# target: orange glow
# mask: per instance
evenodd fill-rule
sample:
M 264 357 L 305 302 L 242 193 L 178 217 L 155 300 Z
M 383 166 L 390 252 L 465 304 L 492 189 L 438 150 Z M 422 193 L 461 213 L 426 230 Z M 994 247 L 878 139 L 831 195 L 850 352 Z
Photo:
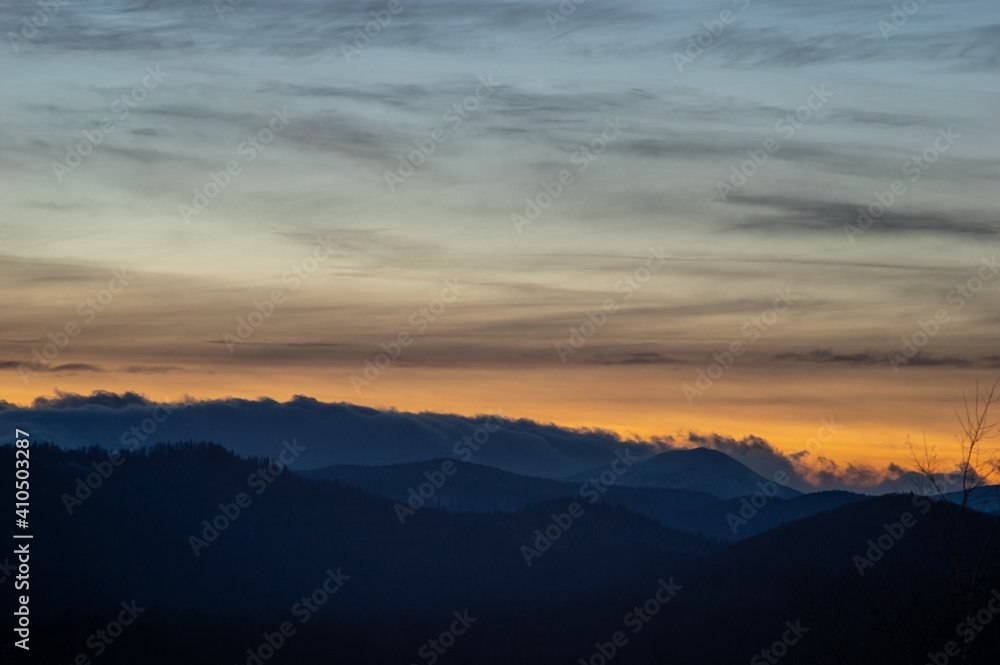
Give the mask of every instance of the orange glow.
M 955 449 L 956 409 L 961 406 L 962 393 L 974 390 L 975 372 L 935 368 L 909 370 L 920 380 L 908 380 L 887 367 L 836 369 L 810 374 L 792 368 L 761 373 L 734 368 L 689 405 L 680 388 L 693 380 L 694 370 L 686 366 L 660 365 L 627 368 L 580 366 L 537 368 L 423 368 L 391 367 L 358 396 L 348 381 L 355 368 L 298 369 L 280 373 L 266 370 L 180 371 L 154 375 L 103 373 L 97 381 L 93 375 L 37 375 L 29 386 L 8 391 L 7 399 L 26 404 L 39 395 L 51 395 L 55 389 L 86 394 L 95 389 L 140 392 L 155 400 L 271 397 L 283 401 L 298 393 L 325 401 L 349 402 L 380 408 L 465 414 L 500 412 L 509 418 L 523 418 L 570 427 L 608 429 L 626 437 L 652 438 L 672 435 L 683 438 L 689 431 L 742 438 L 752 434 L 763 438 L 785 453 L 802 451 L 822 426 L 823 418 L 843 428 L 817 452 L 840 463 L 864 463 L 881 468 L 890 463 L 908 464 L 907 436 L 922 447 L 924 438 L 948 459 Z

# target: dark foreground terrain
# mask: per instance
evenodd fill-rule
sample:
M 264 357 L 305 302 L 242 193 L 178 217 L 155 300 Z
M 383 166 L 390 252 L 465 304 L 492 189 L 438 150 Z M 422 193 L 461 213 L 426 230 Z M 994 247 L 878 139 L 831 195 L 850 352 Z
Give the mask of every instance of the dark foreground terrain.
M 783 500 L 763 505 L 747 524 L 767 524 L 730 538 L 717 524 L 700 530 L 696 518 L 725 519 L 715 499 L 695 492 L 649 495 L 648 511 L 638 488 L 607 494 L 592 503 L 571 483 L 521 481 L 529 499 L 491 507 L 490 487 L 502 487 L 510 500 L 510 479 L 486 475 L 475 496 L 447 511 L 433 503 L 401 513 L 392 482 L 372 494 L 345 482 L 303 477 L 263 459 L 242 459 L 211 443 L 186 443 L 126 454 L 111 464 L 106 450 L 67 451 L 48 445 L 32 446 L 31 645 L 29 661 L 48 664 L 271 663 L 638 663 L 997 663 L 1000 656 L 1000 575 L 983 551 L 997 519 L 912 495 Z M 0 659 L 26 655 L 13 647 L 10 630 L 15 582 L 9 551 L 0 557 L 5 623 Z M 0 448 L 4 468 L 13 469 L 13 450 Z M 959 586 L 952 571 L 963 570 Z

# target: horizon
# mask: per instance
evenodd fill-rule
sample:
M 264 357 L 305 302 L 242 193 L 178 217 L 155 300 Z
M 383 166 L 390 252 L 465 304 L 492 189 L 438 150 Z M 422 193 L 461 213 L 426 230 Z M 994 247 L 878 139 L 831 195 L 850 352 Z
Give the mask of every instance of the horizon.
M 611 460 L 615 451 L 634 450 L 644 459 L 667 451 L 705 449 L 721 452 L 766 479 L 779 472 L 785 475 L 782 484 L 804 492 L 844 490 L 874 495 L 927 489 L 917 466 L 922 460 L 922 446 L 914 447 L 908 461 L 880 467 L 856 462 L 841 463 L 826 456 L 825 451 L 844 427 L 834 419 L 823 419 L 813 436 L 799 448 L 784 451 L 765 438 L 752 435 L 738 437 L 692 431 L 653 437 L 626 436 L 607 428 L 570 427 L 505 413 L 503 407 L 475 414 L 382 409 L 345 402 L 325 402 L 301 394 L 283 402 L 270 397 L 197 400 L 190 397 L 171 402 L 154 400 L 140 394 L 96 391 L 89 395 L 59 392 L 53 397 L 37 397 L 29 407 L 0 401 L 0 422 L 31 429 L 37 438 L 70 449 L 97 445 L 107 450 L 136 450 L 156 444 L 193 440 L 213 441 L 242 456 L 269 456 L 268 451 L 277 444 L 277 432 L 292 431 L 315 448 L 334 457 L 324 463 L 306 460 L 306 470 L 344 464 L 379 466 L 463 457 L 450 448 L 477 429 L 479 421 L 499 421 L 516 437 L 526 433 L 540 441 L 573 440 L 582 450 L 595 445 Z M 931 449 L 939 458 L 938 476 L 943 487 L 955 485 L 954 470 L 959 466 L 958 457 L 953 463 L 947 451 Z M 499 468 L 530 462 L 534 454 L 528 447 L 499 462 L 463 459 Z M 560 473 L 513 470 L 523 475 L 562 479 Z M 357 416 L 359 406 L 378 414 L 378 418 Z M 344 455 L 357 457 L 356 461 L 344 461 Z M 606 463 L 599 456 L 594 466 Z M 572 457 L 572 445 L 565 452 Z

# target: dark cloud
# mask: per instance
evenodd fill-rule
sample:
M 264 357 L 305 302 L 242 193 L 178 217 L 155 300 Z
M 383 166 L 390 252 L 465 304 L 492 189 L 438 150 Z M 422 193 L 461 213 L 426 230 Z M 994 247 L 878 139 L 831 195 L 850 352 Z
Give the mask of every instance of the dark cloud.
M 32 404 L 32 409 L 37 410 L 53 409 L 51 410 L 79 409 L 87 407 L 95 407 L 111 409 L 121 409 L 134 406 L 146 406 L 152 404 L 144 396 L 131 392 L 120 394 L 101 390 L 95 391 L 89 396 L 63 392 L 56 390 L 56 397 L 37 397 Z
M 835 363 L 868 365 L 889 362 L 886 353 L 862 352 L 847 354 L 836 354 L 824 348 L 803 353 L 787 352 L 772 356 L 777 360 L 814 363 Z M 969 367 L 975 364 L 972 360 L 953 356 L 937 357 L 919 353 L 903 364 L 905 365 L 933 367 L 937 366 Z
M 803 353 L 788 352 L 775 355 L 774 358 L 778 360 L 790 360 L 800 362 L 871 364 L 880 362 L 884 362 L 884 355 L 881 356 L 877 354 L 865 352 L 849 354 L 837 354 L 825 349 L 821 349 Z
M 183 368 L 175 366 L 129 366 L 120 370 L 126 373 L 143 374 L 163 374 L 175 371 L 184 371 Z
M 804 230 L 835 231 L 844 234 L 844 224 L 856 225 L 860 208 L 867 208 L 871 202 L 836 202 L 814 199 L 806 199 L 777 196 L 743 196 L 729 200 L 731 204 L 753 207 L 773 208 L 776 213 L 768 215 L 752 215 L 732 227 L 731 230 L 798 233 Z M 985 211 L 945 212 L 911 212 L 893 209 L 875 221 L 868 233 L 927 233 L 986 238 L 1000 234 L 1000 222 L 992 220 L 993 214 Z
M 22 46 L 22 50 L 168 53 L 195 48 L 209 40 L 222 51 L 258 51 L 301 57 L 335 54 L 334 66 L 350 66 L 341 55 L 341 43 L 354 43 L 354 27 L 371 20 L 370 12 L 384 10 L 386 3 L 367 0 L 341 0 L 334 4 L 301 0 L 284 3 L 245 0 L 220 19 L 214 4 L 190 0 L 169 3 L 137 2 L 125 8 L 97 3 L 65 6 L 32 40 Z M 666 3 L 581 4 L 553 30 L 544 5 L 520 0 L 493 0 L 471 4 L 454 0 L 423 3 L 405 1 L 402 9 L 370 42 L 384 49 L 403 49 L 447 54 L 496 49 L 541 50 L 577 56 L 669 57 L 688 48 L 688 39 L 704 29 L 702 22 L 719 16 L 705 7 Z M 991 71 L 1000 59 L 996 24 L 969 28 L 940 27 L 927 21 L 917 28 L 911 24 L 888 42 L 878 33 L 870 4 L 838 3 L 819 11 L 828 17 L 818 23 L 816 6 L 787 2 L 768 6 L 754 2 L 699 58 L 718 60 L 731 67 L 800 67 L 807 64 L 846 63 L 921 59 L 944 66 Z M 10 29 L 38 10 L 34 3 L 25 0 L 9 4 L 3 20 Z
M 194 46 L 208 39 L 233 50 L 266 49 L 273 53 L 303 57 L 332 52 L 342 58 L 340 43 L 354 44 L 354 26 L 371 21 L 371 11 L 384 11 L 387 3 L 368 0 L 339 0 L 334 4 L 301 0 L 284 3 L 246 0 L 225 13 L 222 21 L 211 3 L 186 0 L 168 3 L 138 3 L 127 9 L 114 7 L 118 20 L 108 20 L 109 9 L 100 4 L 67 6 L 25 48 L 114 52 L 119 51 L 167 51 Z M 471 4 L 459 2 L 416 3 L 406 0 L 401 11 L 371 41 L 385 48 L 406 48 L 437 52 L 465 51 L 476 46 L 495 48 L 524 40 L 522 45 L 562 44 L 553 34 L 542 10 L 537 4 L 512 0 Z M 626 5 L 610 8 L 587 5 L 576 8 L 573 27 L 590 31 L 615 26 L 646 24 L 664 12 L 638 10 Z M 25 2 L 11 10 L 10 24 L 38 10 L 33 4 Z M 339 60 L 332 63 L 343 67 L 347 62 Z M 622 51 L 623 43 L 614 50 Z
M 931 367 L 940 366 L 963 367 L 970 367 L 974 365 L 973 361 L 963 358 L 949 356 L 940 358 L 926 355 L 922 353 L 919 353 L 908 360 L 906 364 L 914 366 L 926 366 Z
M 707 57 L 720 59 L 729 66 L 743 68 L 784 66 L 796 68 L 827 63 L 853 63 L 921 59 L 946 67 L 985 71 L 995 69 L 1000 61 L 1000 41 L 996 36 L 1000 26 L 994 25 L 973 28 L 943 29 L 932 32 L 909 27 L 886 41 L 876 26 L 876 20 L 870 20 L 865 29 L 830 31 L 821 34 L 796 28 L 784 21 L 777 25 L 761 25 L 762 21 L 751 21 L 746 27 L 736 24 L 705 52 Z M 855 19 L 860 14 L 848 12 L 843 14 Z M 864 16 L 871 17 L 870 8 Z M 891 9 L 882 18 L 888 18 Z
M 880 125 L 890 127 L 906 127 L 918 125 L 935 127 L 940 123 L 935 123 L 927 117 L 901 113 L 890 113 L 857 109 L 834 109 L 829 112 L 829 118 L 834 119 L 840 119 L 855 123 Z
M 53 372 L 103 372 L 103 369 L 95 365 L 84 363 L 66 363 L 66 364 L 51 366 L 46 368 L 46 371 Z
M 762 438 L 754 436 L 750 436 L 740 439 L 716 434 L 704 435 L 692 432 L 688 434 L 688 441 L 695 446 L 711 448 L 723 452 L 744 464 L 766 478 L 772 479 L 777 472 L 781 471 L 794 481 L 790 485 L 795 489 L 806 490 L 812 489 L 798 471 L 795 463 Z
M 621 365 L 671 364 L 681 363 L 682 361 L 657 352 L 645 351 L 647 352 L 638 352 L 624 353 L 615 355 L 602 353 L 598 353 L 592 358 L 586 359 L 590 362 L 598 364 Z
M 37 398 L 31 408 L 6 408 L 0 411 L 0 421 L 31 432 L 34 439 L 49 440 L 67 447 L 97 444 L 114 449 L 132 442 L 145 444 L 164 441 L 207 440 L 218 442 L 243 455 L 273 456 L 281 452 L 282 442 L 294 440 L 307 447 L 300 468 L 317 468 L 335 464 L 389 464 L 456 456 L 453 446 L 486 425 L 500 424 L 474 454 L 472 461 L 530 475 L 557 478 L 611 463 L 617 450 L 628 448 L 645 457 L 665 448 L 661 443 L 624 439 L 608 431 L 563 428 L 524 420 L 509 420 L 500 415 L 469 417 L 445 414 L 387 411 L 341 403 L 325 403 L 300 395 L 285 403 L 263 398 L 258 400 L 229 399 L 186 402 L 168 405 L 169 415 L 163 420 L 163 411 L 154 412 L 154 404 L 136 393 L 117 394 L 102 391 L 86 396 L 59 392 L 54 398 Z M 149 421 L 142 425 L 156 413 L 164 422 Z
M 27 367 L 33 371 L 60 372 L 90 372 L 99 373 L 104 371 L 100 366 L 87 363 L 68 363 L 57 365 L 50 365 L 41 370 L 37 370 L 28 363 L 21 361 L 0 361 L 0 370 L 17 370 L 23 366 Z

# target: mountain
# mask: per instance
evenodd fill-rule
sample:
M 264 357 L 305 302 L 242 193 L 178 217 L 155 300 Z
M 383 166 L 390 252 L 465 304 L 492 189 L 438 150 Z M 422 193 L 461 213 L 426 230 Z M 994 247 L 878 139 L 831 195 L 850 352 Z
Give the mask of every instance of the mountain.
M 807 629 L 781 662 L 808 663 L 885 663 L 898 664 L 958 662 L 947 658 L 928 658 L 943 651 L 951 640 L 961 644 L 966 634 L 956 629 L 967 615 L 954 605 L 948 586 L 948 547 L 955 535 L 955 510 L 946 503 L 911 495 L 888 495 L 860 500 L 829 511 L 769 530 L 702 557 L 677 571 L 677 577 L 687 583 L 663 619 L 665 630 L 649 645 L 650 650 L 669 649 L 675 662 L 767 662 L 766 658 L 751 659 L 783 636 L 788 625 Z M 977 565 L 980 551 L 989 540 L 995 517 L 967 512 L 962 545 L 966 574 Z M 983 631 L 975 637 L 964 663 L 995 663 L 1000 652 L 1000 631 Z M 970 595 L 975 612 L 1000 596 L 1000 573 L 987 569 Z M 696 642 L 686 635 L 719 635 L 723 623 L 725 639 Z
M 33 658 L 39 662 L 81 662 L 76 655 L 99 656 L 100 665 L 192 663 L 394 663 L 474 662 L 480 665 L 609 662 L 620 665 L 660 662 L 768 662 L 759 654 L 784 640 L 782 663 L 918 663 L 946 648 L 966 614 L 952 604 L 944 546 L 953 539 L 958 512 L 952 504 L 914 496 L 854 497 L 830 493 L 770 499 L 748 517 L 748 530 L 792 509 L 833 508 L 726 545 L 665 526 L 618 505 L 560 497 L 508 512 L 448 512 L 426 505 L 401 518 L 392 501 L 340 482 L 319 482 L 281 469 L 265 458 L 242 459 L 214 444 L 189 443 L 126 453 L 114 465 L 99 448 L 70 451 L 40 444 L 31 447 L 31 617 Z M 959 563 L 970 570 L 996 518 L 965 510 Z M 548 486 L 475 465 L 457 470 L 438 491 L 466 475 L 468 484 L 522 483 L 515 490 L 546 492 Z M 743 506 L 742 499 L 717 500 L 676 489 L 614 487 L 609 489 L 696 500 L 681 512 L 696 522 L 698 510 Z M 976 632 L 965 663 L 994 663 L 1000 650 L 1000 630 Z M 969 596 L 979 611 L 1000 587 L 1000 574 L 987 566 Z M 108 629 L 121 615 L 123 603 L 143 608 L 133 625 Z M 0 585 L 12 583 L 12 554 L 0 555 Z M 0 446 L 0 465 L 14 468 L 13 448 Z M 99 654 L 93 645 L 101 634 L 114 637 Z M 485 507 L 491 491 L 470 498 Z M 421 467 L 394 470 L 402 478 Z M 13 593 L 0 609 L 12 612 Z M 447 655 L 432 649 L 447 642 Z M 443 638 L 456 625 L 464 631 Z M 0 640 L 0 653 L 14 650 Z
M 420 462 L 380 466 L 336 465 L 321 469 L 299 472 L 302 476 L 354 485 L 374 494 L 405 502 L 422 489 L 428 492 L 433 488 L 433 495 L 426 503 L 450 511 L 511 512 L 539 502 L 560 498 L 580 500 L 589 503 L 599 498 L 611 503 L 619 503 L 657 519 L 663 511 L 676 512 L 716 503 L 717 499 L 709 494 L 692 490 L 647 490 L 643 488 L 629 488 L 592 484 L 587 480 L 574 483 L 523 475 L 479 464 L 454 460 L 439 459 Z M 450 470 L 451 474 L 445 474 L 442 469 Z M 433 487 L 436 480 L 441 487 Z
M 785 499 L 776 497 L 769 498 L 763 503 L 761 495 L 724 500 L 678 512 L 660 520 L 663 524 L 693 533 L 699 533 L 709 537 L 733 541 L 739 541 L 782 525 L 836 509 L 842 506 L 868 499 L 866 495 L 837 490 L 812 493 Z
M 968 506 L 974 510 L 985 513 L 994 514 L 1000 514 L 1000 485 L 994 485 L 990 486 L 984 486 L 973 489 L 969 497 Z M 953 503 L 962 503 L 963 492 L 952 492 L 945 495 L 945 499 Z
M 601 484 L 600 475 L 607 467 L 582 475 L 573 483 L 525 476 L 477 464 L 451 460 L 432 460 L 425 462 L 380 466 L 338 465 L 299 473 L 305 477 L 352 485 L 373 494 L 404 503 L 425 501 L 418 496 L 422 486 L 426 493 L 434 492 L 425 504 L 453 512 L 470 511 L 484 513 L 517 511 L 536 503 L 557 499 L 600 500 L 611 505 L 619 505 L 671 527 L 721 540 L 738 540 L 788 522 L 829 510 L 866 497 L 862 495 L 839 491 L 813 493 L 786 499 L 771 496 L 758 508 L 759 499 L 719 499 L 710 494 L 690 489 L 674 489 Z M 436 480 L 441 487 L 433 487 Z M 445 475 L 443 468 L 452 472 Z
M 582 517 L 570 520 L 571 526 L 551 527 L 556 520 L 565 524 L 573 499 L 559 498 L 506 514 L 448 513 L 424 507 L 401 521 L 391 501 L 351 487 L 306 479 L 286 471 L 274 475 L 265 459 L 244 460 L 215 445 L 190 443 L 126 453 L 115 468 L 99 450 L 63 451 L 51 446 L 34 447 L 32 521 L 37 527 L 35 542 L 45 544 L 32 559 L 32 585 L 38 600 L 33 609 L 39 618 L 61 611 L 87 610 L 137 596 L 160 609 L 272 613 L 287 607 L 297 591 L 308 592 L 331 569 L 341 567 L 355 582 L 344 589 L 342 607 L 357 615 L 417 608 L 452 609 L 471 601 L 493 604 L 536 601 L 549 594 L 564 598 L 633 583 L 635 579 L 719 547 L 705 538 L 669 528 L 622 508 L 581 502 Z M 536 547 L 537 531 L 560 532 L 538 559 L 528 566 L 522 546 Z M 13 468 L 9 447 L 3 461 Z
M 762 487 L 771 482 L 724 453 L 708 448 L 695 448 L 662 452 L 636 464 L 624 472 L 618 481 L 621 485 L 695 490 L 708 493 L 721 499 L 726 499 L 750 495 L 763 491 Z M 606 467 L 572 475 L 564 479 L 570 482 L 583 482 L 590 478 L 599 476 Z M 776 496 L 783 498 L 799 497 L 802 492 L 780 485 L 776 485 Z

